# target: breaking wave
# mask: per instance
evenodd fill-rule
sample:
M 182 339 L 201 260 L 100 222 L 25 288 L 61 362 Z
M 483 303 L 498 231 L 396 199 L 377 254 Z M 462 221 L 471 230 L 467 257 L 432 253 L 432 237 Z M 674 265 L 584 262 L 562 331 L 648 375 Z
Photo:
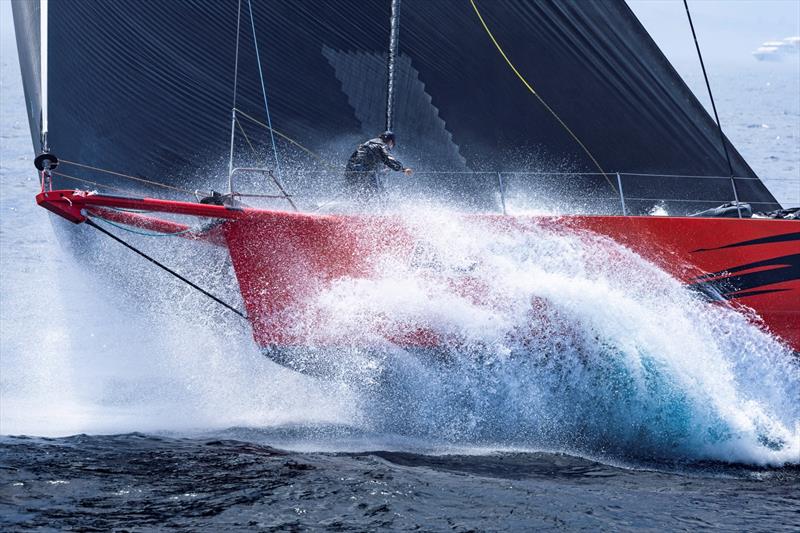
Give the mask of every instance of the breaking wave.
M 546 450 L 620 461 L 685 461 L 708 460 L 774 465 L 797 461 L 800 451 L 800 368 L 788 349 L 736 311 L 703 301 L 662 271 L 614 241 L 575 229 L 558 231 L 537 226 L 496 228 L 445 212 L 405 217 L 404 223 L 419 243 L 411 264 L 386 253 L 370 279 L 340 279 L 310 303 L 313 313 L 326 327 L 313 330 L 301 316 L 295 324 L 311 344 L 336 337 L 353 347 L 330 351 L 307 349 L 297 357 L 327 358 L 329 377 L 321 380 L 295 374 L 266 360 L 252 342 L 248 328 L 212 303 L 150 269 L 113 242 L 99 242 L 85 257 L 106 275 L 76 267 L 67 250 L 36 258 L 39 273 L 21 278 L 19 287 L 6 280 L 7 312 L 21 312 L 18 324 L 4 323 L 4 337 L 27 340 L 3 345 L 3 432 L 48 435 L 136 431 L 192 433 L 238 427 L 277 432 L 286 427 L 313 428 L 297 442 L 283 442 L 284 447 L 340 449 Z M 143 246 L 216 293 L 236 301 L 225 254 L 196 243 L 140 237 Z M 395 341 L 411 335 L 435 336 L 439 347 L 410 349 Z M 22 311 L 30 298 L 51 299 L 46 320 Z M 314 427 L 346 428 L 356 441 L 332 442 Z M 37 277 L 61 280 L 62 297 L 54 298 Z M 77 242 L 90 236 L 89 228 L 69 227 Z M 379 349 L 358 349 L 366 340 Z
M 661 460 L 704 459 L 740 462 L 777 463 L 796 461 L 800 454 L 800 368 L 788 349 L 733 310 L 720 304 L 710 304 L 631 251 L 606 238 L 574 229 L 565 231 L 534 226 L 497 229 L 476 221 L 443 213 L 405 220 L 418 245 L 410 264 L 386 253 L 370 279 L 342 279 L 318 297 L 311 308 L 320 329 L 306 331 L 307 339 L 383 345 L 382 350 L 338 350 L 333 356 L 334 374 L 358 387 L 369 409 L 367 423 L 382 431 L 459 444 L 565 450 L 581 454 Z M 441 347 L 408 351 L 390 340 L 432 334 Z

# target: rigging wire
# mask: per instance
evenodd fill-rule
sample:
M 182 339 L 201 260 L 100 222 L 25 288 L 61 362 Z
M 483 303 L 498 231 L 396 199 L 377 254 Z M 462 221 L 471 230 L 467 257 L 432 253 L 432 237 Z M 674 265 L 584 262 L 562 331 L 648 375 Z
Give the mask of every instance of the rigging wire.
M 235 59 L 233 94 L 232 110 L 231 112 L 232 116 L 230 142 L 229 167 L 229 193 L 233 192 L 232 176 L 235 135 L 234 122 L 236 119 L 236 106 L 238 83 L 239 44 L 240 38 L 241 6 L 241 0 L 238 3 L 236 36 Z
M 62 177 L 66 179 L 82 183 L 93 185 L 98 187 L 98 188 L 111 190 L 128 194 L 134 196 L 135 196 L 139 193 L 130 190 L 112 186 L 98 182 L 93 181 L 75 177 L 58 171 L 51 171 L 52 174 Z
M 299 211 L 298 207 L 291 198 L 292 195 L 289 195 L 284 188 L 280 180 L 276 178 L 271 171 L 267 171 L 274 184 L 284 196 L 279 196 L 259 194 L 245 194 L 235 193 L 231 190 L 231 195 L 240 196 L 270 198 L 283 198 L 290 204 L 295 211 Z M 259 154 L 258 154 L 237 117 L 236 119 L 236 123 L 239 127 L 244 137 L 255 157 L 258 163 L 259 158 Z M 230 174 L 231 178 L 235 169 L 232 169 Z
M 298 141 L 258 120 L 240 109 L 236 108 L 235 112 L 254 123 L 273 132 L 280 137 L 299 148 L 330 169 L 338 172 L 339 169 L 324 159 L 321 155 L 306 147 Z
M 279 179 L 282 179 L 279 160 L 274 136 L 269 108 L 267 92 L 260 57 L 252 7 L 252 1 L 248 0 L 249 13 L 254 42 L 254 46 L 258 68 L 262 93 L 264 100 L 267 122 L 269 128 L 270 136 L 276 166 L 276 170 Z
M 110 170 L 88 165 L 64 159 L 60 159 L 60 163 L 108 174 L 151 185 L 189 194 L 194 194 L 194 192 L 186 189 L 169 185 L 159 182 L 122 173 Z
M 258 159 L 259 155 L 257 151 L 252 143 L 249 138 L 237 117 L 234 115 L 235 122 L 252 152 L 254 156 Z M 230 172 L 232 175 L 232 168 Z
M 284 195 L 278 195 L 242 193 L 233 193 L 233 196 L 237 197 L 256 198 L 279 199 L 289 200 L 293 196 L 288 194 Z
M 687 0 L 683 0 L 687 16 L 690 26 L 701 67 L 717 125 L 724 153 L 726 159 L 730 174 L 731 183 L 737 207 L 739 218 L 742 218 L 741 210 L 739 207 L 739 198 L 733 170 L 732 164 L 727 146 L 726 139 L 722 129 L 706 70 L 697 38 L 690 12 Z
M 241 317 L 247 320 L 247 316 L 241 311 L 187 279 L 183 276 L 127 242 L 94 222 L 91 218 L 87 218 L 85 223 L 111 238 L 155 265 L 203 294 L 231 311 Z
M 525 86 L 578 144 L 602 174 L 613 191 L 617 192 L 616 188 L 606 173 L 602 168 L 599 163 L 584 144 L 559 116 L 544 100 L 534 89 L 522 74 L 517 69 L 511 61 L 489 28 L 481 14 L 476 4 L 475 0 L 469 0 L 481 24 L 494 45 L 507 64 L 518 78 Z
M 121 224 L 118 224 L 106 218 L 94 213 L 93 217 L 103 221 L 103 222 L 112 226 L 118 229 L 138 235 L 150 237 L 167 237 L 183 235 L 194 231 L 194 229 L 190 227 L 184 230 L 172 233 L 145 232 L 128 227 Z

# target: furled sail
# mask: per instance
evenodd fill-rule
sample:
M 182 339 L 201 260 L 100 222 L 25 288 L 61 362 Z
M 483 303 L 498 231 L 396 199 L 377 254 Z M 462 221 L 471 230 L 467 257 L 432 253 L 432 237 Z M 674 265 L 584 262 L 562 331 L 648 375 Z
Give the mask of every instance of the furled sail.
M 33 2 L 16 2 L 12 3 L 15 33 L 20 64 L 21 76 L 26 99 L 29 124 L 35 152 L 39 152 L 41 148 L 41 114 L 40 43 L 40 3 Z
M 686 213 L 733 199 L 728 168 L 714 123 L 623 1 L 402 0 L 394 115 L 399 157 L 419 171 L 414 178 L 397 178 L 398 186 L 466 198 L 477 206 L 493 203 L 500 171 L 508 187 L 531 195 L 575 200 L 617 201 L 615 172 L 626 174 L 625 191 L 630 212 L 645 212 L 659 199 L 683 200 L 674 204 Z M 65 160 L 187 188 L 225 188 L 230 149 L 233 106 L 237 109 L 234 125 L 234 166 L 273 166 L 262 83 L 255 52 L 256 37 L 282 178 L 296 194 L 333 194 L 342 185 L 340 172 L 355 144 L 381 131 L 386 111 L 386 65 L 391 1 L 387 0 L 253 0 L 241 0 L 98 2 L 91 0 L 49 0 L 49 141 L 53 151 Z M 34 141 L 38 143 L 37 102 L 35 1 L 13 4 Z M 729 146 L 739 197 L 761 211 L 780 207 L 734 147 Z M 74 188 L 70 175 L 118 187 L 122 182 L 116 176 L 66 164 L 55 185 Z M 238 188 L 253 190 L 266 183 L 242 182 Z M 719 179 L 643 175 L 715 176 Z

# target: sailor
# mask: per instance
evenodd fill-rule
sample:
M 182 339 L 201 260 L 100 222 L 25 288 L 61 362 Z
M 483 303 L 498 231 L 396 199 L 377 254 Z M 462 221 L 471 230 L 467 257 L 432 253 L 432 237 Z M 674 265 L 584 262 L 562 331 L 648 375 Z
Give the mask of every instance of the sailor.
M 414 171 L 410 168 L 405 167 L 389 153 L 395 147 L 396 137 L 392 131 L 386 131 L 378 137 L 360 144 L 348 160 L 345 171 L 345 177 L 348 184 L 354 193 L 357 200 L 363 203 L 374 198 L 384 191 L 384 187 L 378 177 L 378 173 L 384 166 L 395 171 L 401 171 L 410 176 Z

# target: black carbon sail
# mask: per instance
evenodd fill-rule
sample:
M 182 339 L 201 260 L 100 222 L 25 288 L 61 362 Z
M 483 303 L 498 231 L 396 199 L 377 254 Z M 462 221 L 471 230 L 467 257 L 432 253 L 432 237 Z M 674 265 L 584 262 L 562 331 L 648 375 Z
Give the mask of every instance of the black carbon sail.
M 623 174 L 629 213 L 645 213 L 660 200 L 673 201 L 675 215 L 733 200 L 727 165 L 715 124 L 623 1 L 402 0 L 392 125 L 399 137 L 398 155 L 419 173 L 413 178 L 398 180 L 403 187 L 455 196 L 482 207 L 495 203 L 499 175 L 506 188 L 537 198 L 555 198 L 574 203 L 593 201 L 600 211 L 618 211 L 617 171 Z M 113 2 L 86 0 L 49 0 L 49 145 L 64 160 L 189 189 L 227 187 L 232 110 L 235 106 L 233 163 L 234 167 L 274 166 L 255 45 L 257 41 L 277 155 L 287 188 L 299 195 L 332 195 L 342 184 L 341 169 L 356 144 L 382 131 L 386 115 L 386 59 L 389 43 L 391 0 L 253 0 L 251 25 L 248 0 L 204 0 Z M 34 146 L 39 151 L 39 2 L 14 3 L 14 15 Z M 755 210 L 776 209 L 780 206 L 731 143 L 727 143 L 741 201 L 753 203 Z M 132 186 L 120 177 L 65 163 L 56 177 L 56 187 L 79 187 L 76 177 L 113 187 Z M 268 187 L 260 177 L 237 187 L 253 191 Z

